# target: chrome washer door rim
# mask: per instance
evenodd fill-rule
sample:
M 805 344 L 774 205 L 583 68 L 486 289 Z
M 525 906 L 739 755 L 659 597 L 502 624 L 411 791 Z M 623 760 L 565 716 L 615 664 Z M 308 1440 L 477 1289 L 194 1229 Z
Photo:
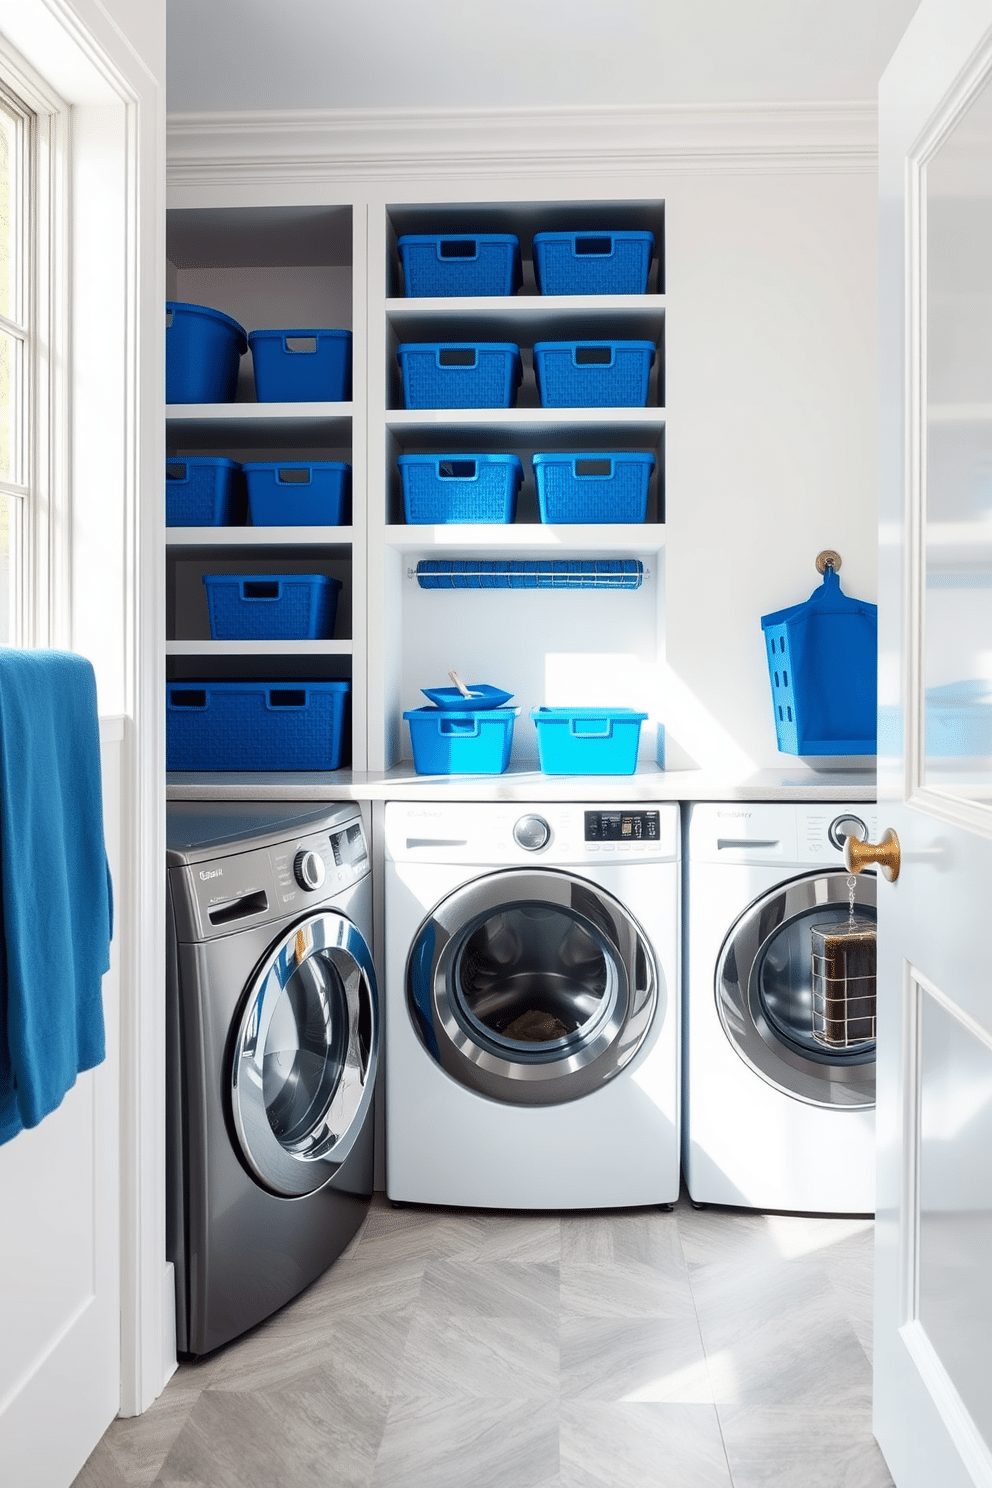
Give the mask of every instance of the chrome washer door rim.
M 758 971 L 771 944 L 781 931 L 801 917 L 846 910 L 848 901 L 847 873 L 842 869 L 819 869 L 783 882 L 756 898 L 737 918 L 720 948 L 715 971 L 715 1001 L 722 1028 L 733 1049 L 751 1070 L 776 1089 L 806 1104 L 837 1109 L 868 1108 L 875 1106 L 875 1067 L 872 1047 L 850 1055 L 829 1053 L 826 1049 L 816 1058 L 785 1041 L 766 1013 L 757 983 Z M 860 874 L 856 881 L 856 908 L 875 910 L 876 882 L 873 874 Z
M 246 991 L 234 1042 L 231 1072 L 231 1104 L 241 1155 L 259 1184 L 279 1196 L 298 1197 L 316 1191 L 330 1181 L 350 1154 L 363 1127 L 372 1102 L 379 1047 L 378 999 L 370 948 L 356 926 L 344 916 L 331 911 L 318 913 L 292 926 L 268 953 Z M 315 996 L 321 996 L 314 962 L 326 961 L 339 982 L 347 1019 L 339 1077 L 304 1133 L 281 1140 L 272 1126 L 264 1088 L 264 1058 L 273 1018 L 292 978 L 312 972 Z M 367 1049 L 359 1036 L 364 1024 Z M 341 1032 L 327 1028 L 328 1039 Z
M 660 998 L 660 978 L 647 937 L 625 907 L 599 886 L 564 871 L 506 869 L 487 874 L 449 893 L 423 922 L 413 940 L 406 968 L 407 1009 L 416 1032 L 431 1057 L 459 1083 L 503 1104 L 536 1105 L 564 1103 L 597 1089 L 630 1062 L 654 1025 Z M 581 1033 L 524 1046 L 488 1032 L 461 1007 L 456 989 L 460 955 L 474 929 L 503 911 L 530 905 L 548 908 L 584 927 L 600 948 L 608 969 L 602 1009 L 584 1025 Z

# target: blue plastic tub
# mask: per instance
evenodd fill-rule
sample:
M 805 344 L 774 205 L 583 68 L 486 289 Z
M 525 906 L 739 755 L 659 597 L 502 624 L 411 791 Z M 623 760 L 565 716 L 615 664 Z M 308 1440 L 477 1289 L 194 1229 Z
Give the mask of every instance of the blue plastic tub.
M 328 639 L 333 637 L 341 582 L 325 574 L 284 574 L 270 575 L 204 575 L 202 580 L 207 590 L 211 635 L 214 640 L 272 639 Z
M 843 595 L 836 572 L 827 567 L 822 584 L 806 602 L 762 617 L 778 747 L 779 751 L 794 755 L 876 754 L 877 742 L 877 606 Z
M 254 526 L 337 526 L 346 521 L 352 467 L 345 463 L 290 461 L 281 463 L 252 462 L 243 466 L 247 481 L 250 518 Z
M 170 404 L 231 402 L 235 397 L 241 356 L 247 351 L 248 344 L 245 331 L 234 319 L 220 311 L 205 306 L 184 302 L 166 302 L 166 401 Z
M 507 769 L 511 755 L 514 722 L 520 711 L 516 706 L 474 711 L 449 711 L 426 706 L 404 712 L 403 717 L 409 724 L 416 772 L 422 774 L 501 774 Z
M 186 459 L 169 459 L 166 463 L 166 483 L 165 494 L 167 526 L 222 526 L 232 524 L 234 510 L 234 477 L 240 468 L 238 463 L 226 457 L 197 457 Z
M 398 246 L 403 270 L 406 296 L 411 297 L 505 296 L 513 294 L 520 285 L 520 254 L 518 238 L 513 234 L 410 234 L 399 237 Z
M 648 341 L 598 341 L 594 342 L 542 342 L 534 345 L 534 362 L 541 405 L 545 407 L 611 407 L 615 406 L 644 407 L 647 402 L 650 372 L 655 353 L 654 344 Z
M 351 395 L 352 332 L 346 329 L 293 328 L 289 329 L 262 329 L 249 332 L 248 341 L 252 352 L 256 397 L 259 402 L 349 401 Z
M 568 774 L 611 775 L 633 774 L 636 769 L 641 724 L 649 715 L 628 709 L 558 708 L 539 707 L 530 710 L 537 732 L 540 767 L 544 774 Z
M 174 770 L 335 770 L 341 765 L 351 684 L 347 681 L 258 681 L 214 682 L 172 682 L 167 689 L 166 726 L 167 769 Z
M 513 406 L 522 373 L 519 348 L 511 343 L 414 343 L 400 345 L 397 353 L 402 371 L 404 402 L 408 409 L 445 408 L 509 408 Z
M 397 458 L 402 478 L 406 522 L 413 524 L 491 523 L 512 523 L 515 517 L 517 497 L 522 480 L 522 467 L 519 457 L 513 454 L 460 454 L 406 454 Z
M 547 523 L 642 523 L 646 520 L 649 482 L 656 458 L 649 452 L 534 453 L 533 459 L 541 520 Z
M 646 291 L 654 238 L 650 231 L 597 232 L 538 232 L 533 238 L 535 273 L 540 293 L 547 295 L 617 294 L 642 294 Z

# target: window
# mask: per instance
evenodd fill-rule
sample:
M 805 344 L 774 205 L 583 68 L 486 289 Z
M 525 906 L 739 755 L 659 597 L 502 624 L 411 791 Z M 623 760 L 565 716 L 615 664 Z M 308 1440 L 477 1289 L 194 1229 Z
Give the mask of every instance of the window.
M 57 618 L 66 602 L 53 571 L 53 512 L 64 510 L 57 483 L 65 481 L 64 389 L 66 376 L 64 295 L 60 289 L 65 257 L 58 250 L 57 223 L 64 222 L 66 193 L 61 179 L 63 110 L 14 55 L 0 47 L 0 644 L 43 645 L 64 641 Z

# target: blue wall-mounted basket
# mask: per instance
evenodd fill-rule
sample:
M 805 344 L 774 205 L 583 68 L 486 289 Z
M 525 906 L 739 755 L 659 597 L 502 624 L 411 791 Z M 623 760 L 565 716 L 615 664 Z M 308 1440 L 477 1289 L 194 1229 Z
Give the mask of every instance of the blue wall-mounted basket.
M 762 617 L 779 751 L 794 755 L 875 755 L 877 744 L 877 606 L 843 595 L 834 567 L 826 565 L 822 585 L 803 603 Z

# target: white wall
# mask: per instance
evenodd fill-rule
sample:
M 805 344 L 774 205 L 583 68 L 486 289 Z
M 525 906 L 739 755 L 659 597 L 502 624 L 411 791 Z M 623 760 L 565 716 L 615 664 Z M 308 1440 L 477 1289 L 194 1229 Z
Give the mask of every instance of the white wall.
M 841 588 L 858 598 L 875 601 L 877 545 L 876 444 L 876 179 L 873 172 L 701 175 L 672 189 L 667 221 L 668 468 L 667 633 L 670 732 L 700 765 L 737 772 L 789 764 L 777 750 L 760 616 L 806 599 L 821 582 L 813 560 L 826 547 L 842 554 Z

